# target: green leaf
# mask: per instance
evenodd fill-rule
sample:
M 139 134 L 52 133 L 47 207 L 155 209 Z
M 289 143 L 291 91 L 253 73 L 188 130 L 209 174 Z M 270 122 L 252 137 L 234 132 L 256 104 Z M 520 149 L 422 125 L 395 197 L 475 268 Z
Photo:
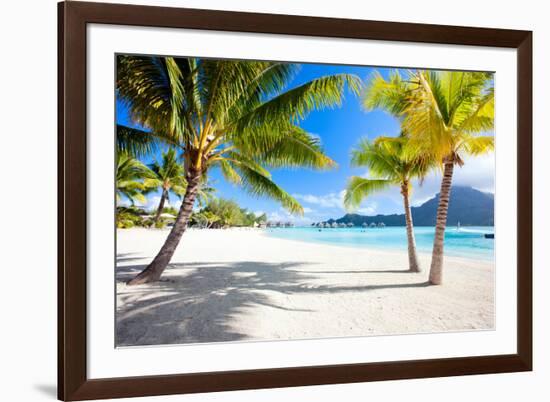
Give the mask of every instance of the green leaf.
M 356 176 L 352 176 L 348 182 L 344 198 L 344 206 L 348 209 L 357 208 L 364 199 L 369 196 L 378 191 L 385 190 L 391 185 L 391 181 L 383 179 L 368 179 Z

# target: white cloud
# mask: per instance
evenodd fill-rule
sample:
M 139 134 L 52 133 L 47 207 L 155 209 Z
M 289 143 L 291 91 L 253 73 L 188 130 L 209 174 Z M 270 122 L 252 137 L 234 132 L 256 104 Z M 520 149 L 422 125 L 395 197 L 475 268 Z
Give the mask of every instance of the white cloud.
M 148 209 L 150 205 L 155 205 L 154 207 L 155 209 L 158 205 L 160 201 L 160 197 L 156 196 L 150 198 L 146 198 L 146 202 L 141 202 L 137 200 L 134 201 L 134 206 L 141 208 Z M 129 207 L 133 204 L 126 198 L 121 199 L 117 204 L 119 206 Z
M 304 215 L 302 216 L 292 214 L 287 211 L 283 208 L 280 208 L 276 211 L 274 211 L 267 214 L 268 221 L 275 222 L 291 222 L 297 225 L 302 225 L 311 224 L 314 220 L 309 216 Z M 304 212 L 305 214 L 315 212 L 309 208 L 305 207 Z
M 366 205 L 356 210 L 355 212 L 362 215 L 373 215 L 377 213 L 377 206 L 378 206 L 376 202 L 371 202 Z
M 481 191 L 494 193 L 495 189 L 495 157 L 494 153 L 476 157 L 470 157 L 465 159 L 465 163 L 463 167 L 455 167 L 453 181 L 454 185 L 461 185 L 470 186 Z
M 469 157 L 465 158 L 463 167 L 455 166 L 453 173 L 453 186 L 465 186 L 472 187 L 481 191 L 494 193 L 495 189 L 495 162 L 494 153 L 477 157 Z M 427 177 L 421 185 L 417 180 L 413 185 L 413 193 L 411 199 L 411 205 L 418 206 L 432 198 L 440 191 L 441 179 L 441 171 L 435 171 Z
M 295 198 L 304 202 L 310 204 L 316 205 L 322 208 L 335 208 L 344 209 L 343 202 L 345 191 L 345 189 L 337 193 L 334 192 L 323 195 L 299 194 L 292 194 Z
M 293 217 L 291 214 L 286 211 L 282 210 L 277 210 L 279 211 L 275 211 L 268 214 L 268 221 L 290 221 Z
M 147 211 L 153 211 L 157 209 L 160 203 L 160 195 L 150 195 L 146 197 L 146 201 L 144 202 L 135 201 L 134 205 Z M 182 201 L 181 199 L 171 194 L 170 199 L 165 200 L 164 207 L 172 207 L 176 209 L 180 208 Z M 125 198 L 118 202 L 117 205 L 129 207 L 131 204 L 131 202 Z

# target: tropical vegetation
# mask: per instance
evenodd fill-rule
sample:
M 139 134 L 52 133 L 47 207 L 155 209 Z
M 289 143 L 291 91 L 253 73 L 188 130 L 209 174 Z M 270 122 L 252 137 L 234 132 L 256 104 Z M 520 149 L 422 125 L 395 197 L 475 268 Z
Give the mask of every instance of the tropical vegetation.
M 121 137 L 119 147 L 136 152 L 144 152 L 162 141 L 182 152 L 182 165 L 187 185 L 176 221 L 163 246 L 148 267 L 129 282 L 130 286 L 158 280 L 169 262 L 187 226 L 193 210 L 199 187 L 211 169 L 219 168 L 227 180 L 242 187 L 253 195 L 269 197 L 277 201 L 290 212 L 301 214 L 303 210 L 299 203 L 273 181 L 269 169 L 284 167 L 305 167 L 322 170 L 332 167 L 336 164 L 323 153 L 319 139 L 297 125 L 310 111 L 341 104 L 346 86 L 358 94 L 362 82 L 354 75 L 343 74 L 324 76 L 289 89 L 289 83 L 299 67 L 295 64 L 276 62 L 217 60 L 190 58 L 119 56 L 117 67 L 117 95 L 127 104 L 134 122 L 147 129 L 140 133 L 134 130 L 124 132 L 129 135 Z
M 239 226 L 244 227 L 251 227 L 267 222 L 267 217 L 265 213 L 258 216 L 253 212 L 239 206 L 235 201 L 222 198 L 217 198 L 208 203 L 206 206 L 196 213 L 193 213 L 191 221 L 199 223 L 208 228 L 218 228 Z
M 443 280 L 443 272 L 444 238 L 454 166 L 463 166 L 465 156 L 476 156 L 492 151 L 494 147 L 494 136 L 488 134 L 494 127 L 494 85 L 491 73 L 479 72 L 435 71 L 416 70 L 409 72 L 407 77 L 402 77 L 399 72 L 395 72 L 386 80 L 378 73 L 371 79 L 363 103 L 367 109 L 382 108 L 400 119 L 403 130 L 409 139 L 404 153 L 413 159 L 415 155 L 428 153 L 435 159 L 443 171 L 437 215 L 435 234 L 429 278 L 431 284 L 441 284 Z
M 182 198 L 187 184 L 184 175 L 184 169 L 174 149 L 171 148 L 162 153 L 162 162 L 156 161 L 148 166 L 152 174 L 144 180 L 143 184 L 147 191 L 160 190 L 161 193 L 158 207 L 155 216 L 153 220 L 153 224 L 157 225 L 165 206 L 166 202 L 170 203 L 170 193 Z
M 144 179 L 151 177 L 152 173 L 143 163 L 127 154 L 126 152 L 117 152 L 116 168 L 115 177 L 116 195 L 117 203 L 124 199 L 125 199 L 135 206 L 136 201 L 141 203 L 145 202 L 144 192 L 146 189 L 143 183 Z

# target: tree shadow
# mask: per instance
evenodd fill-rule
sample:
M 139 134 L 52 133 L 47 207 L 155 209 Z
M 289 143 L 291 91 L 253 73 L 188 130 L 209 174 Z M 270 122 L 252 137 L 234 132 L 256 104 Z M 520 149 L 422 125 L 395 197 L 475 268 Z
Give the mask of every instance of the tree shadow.
M 382 289 L 417 288 L 429 286 L 428 282 L 355 286 L 342 286 L 316 285 L 314 280 L 321 278 L 318 274 L 333 272 L 299 271 L 300 267 L 311 266 L 311 263 L 297 262 L 271 263 L 252 261 L 242 262 L 211 262 L 172 264 L 168 267 L 163 280 L 142 286 L 124 287 L 118 293 L 116 336 L 118 346 L 173 344 L 208 342 L 222 342 L 244 340 L 250 337 L 245 333 L 231 325 L 235 316 L 257 305 L 267 306 L 275 309 L 307 314 L 313 310 L 291 308 L 275 304 L 267 295 L 272 291 L 287 295 L 300 294 L 318 294 L 367 291 Z M 116 281 L 125 283 L 146 267 L 146 265 L 117 266 Z M 178 270 L 178 275 L 170 276 L 170 270 Z M 348 270 L 340 273 L 356 273 Z M 388 271 L 372 271 L 382 273 Z
M 145 258 L 136 253 L 117 253 L 116 259 L 117 265 L 123 262 L 127 262 L 143 260 Z
M 408 270 L 404 270 L 400 269 L 402 270 L 353 270 L 343 271 L 345 270 L 339 271 L 295 271 L 298 272 L 310 272 L 320 274 L 366 274 L 375 273 L 382 274 L 389 273 L 404 274 L 408 274 L 415 273 Z

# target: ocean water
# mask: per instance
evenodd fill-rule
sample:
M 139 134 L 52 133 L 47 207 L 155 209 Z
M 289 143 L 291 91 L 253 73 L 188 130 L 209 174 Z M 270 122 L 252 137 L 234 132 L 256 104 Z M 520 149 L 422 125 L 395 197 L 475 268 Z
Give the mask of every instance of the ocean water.
M 377 249 L 392 249 L 407 250 L 406 227 L 365 228 L 339 228 L 321 229 L 313 227 L 295 227 L 293 228 L 272 228 L 266 229 L 266 233 L 270 236 L 284 239 L 352 247 L 369 247 Z M 490 227 L 463 227 L 459 229 L 450 226 L 446 229 L 444 246 L 446 255 L 475 259 L 494 260 L 494 239 L 484 239 L 484 233 L 494 233 L 494 227 Z M 435 227 L 415 227 L 415 237 L 418 251 L 431 253 L 435 231 Z

